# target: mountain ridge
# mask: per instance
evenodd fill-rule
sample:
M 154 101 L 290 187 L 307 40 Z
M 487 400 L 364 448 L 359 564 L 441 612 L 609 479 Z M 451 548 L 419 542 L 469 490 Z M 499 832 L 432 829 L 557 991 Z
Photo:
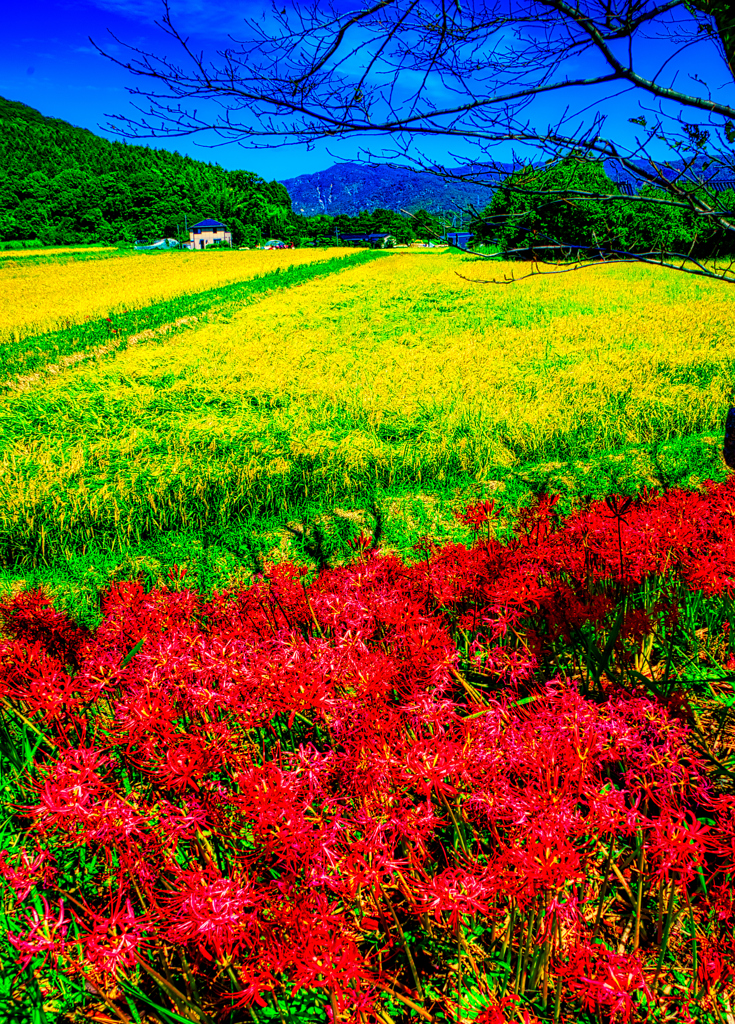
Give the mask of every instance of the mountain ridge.
M 372 212 L 377 209 L 414 213 L 423 208 L 433 214 L 452 213 L 457 221 L 471 207 L 481 209 L 490 202 L 494 188 L 515 166 L 511 163 L 498 162 L 501 174 L 490 172 L 484 165 L 470 164 L 448 169 L 449 174 L 480 177 L 487 175 L 487 181 L 465 182 L 443 178 L 437 174 L 389 164 L 369 164 L 347 161 L 321 171 L 280 180 L 290 195 L 293 211 L 310 217 L 318 214 L 355 216 L 362 211 Z M 607 175 L 627 192 L 636 190 L 641 181 L 632 171 L 608 159 L 604 164 Z M 735 178 L 735 171 L 722 171 L 712 176 L 714 182 L 729 181 L 728 174 Z M 675 161 L 667 175 L 672 177 L 683 167 L 683 161 Z M 697 170 L 705 170 L 707 159 L 704 155 L 694 164 Z M 648 162 L 639 160 L 636 165 L 643 171 L 653 166 Z

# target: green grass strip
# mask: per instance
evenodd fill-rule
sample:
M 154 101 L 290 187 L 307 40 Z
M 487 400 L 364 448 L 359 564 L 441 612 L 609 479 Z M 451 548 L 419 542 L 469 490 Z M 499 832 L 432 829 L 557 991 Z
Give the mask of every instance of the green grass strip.
M 248 279 L 194 294 L 184 294 L 144 307 L 89 321 L 72 327 L 18 339 L 0 347 L 0 377 L 4 386 L 13 387 L 13 376 L 34 371 L 67 356 L 129 336 L 145 330 L 155 329 L 179 319 L 202 315 L 217 305 L 257 299 L 276 289 L 285 289 L 341 270 L 363 265 L 385 254 L 371 250 L 362 250 L 352 254 L 267 272 Z

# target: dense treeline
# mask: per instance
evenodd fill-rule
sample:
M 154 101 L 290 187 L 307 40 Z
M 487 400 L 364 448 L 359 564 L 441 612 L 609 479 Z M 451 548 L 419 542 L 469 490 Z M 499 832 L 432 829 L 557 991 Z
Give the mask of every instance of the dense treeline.
M 418 238 L 425 239 L 438 238 L 445 230 L 440 219 L 420 209 L 415 215 L 404 216 L 392 210 L 379 208 L 371 212 L 362 212 L 356 216 L 342 215 L 317 215 L 306 218 L 300 215 L 293 217 L 303 235 L 318 244 L 327 244 L 336 243 L 340 234 L 373 233 L 384 233 L 392 237 L 397 244 L 406 244 Z
M 558 255 L 540 247 L 558 243 L 583 247 L 582 255 L 593 256 L 598 249 L 637 253 L 666 251 L 706 258 L 735 252 L 735 234 L 708 226 L 703 218 L 686 209 L 668 204 L 670 196 L 647 185 L 641 186 L 636 195 L 664 202 L 644 203 L 639 198 L 608 201 L 578 199 L 572 194 L 577 191 L 620 196 L 619 187 L 608 177 L 601 162 L 571 157 L 545 169 L 527 168 L 512 174 L 496 191 L 491 202 L 473 225 L 474 242 L 492 244 L 505 251 L 516 250 L 516 259 L 554 258 Z M 723 210 L 735 210 L 735 190 L 702 189 L 711 202 Z M 565 254 L 576 260 L 581 252 L 569 248 Z M 564 203 L 551 201 L 569 193 Z M 533 195 L 524 194 L 523 189 L 533 190 Z
M 37 239 L 46 244 L 114 243 L 183 235 L 185 215 L 189 224 L 206 217 L 218 218 L 232 226 L 239 242 L 250 226 L 250 234 L 281 237 L 295 233 L 290 198 L 284 186 L 244 171 L 231 171 L 169 151 L 107 140 L 57 119 L 49 118 L 22 104 L 0 98 L 0 241 Z
M 234 244 L 255 246 L 272 236 L 293 244 L 337 244 L 337 232 L 375 231 L 388 232 L 401 244 L 416 237 L 412 224 L 432 235 L 441 230 L 426 213 L 423 221 L 413 221 L 387 209 L 352 217 L 308 217 L 292 212 L 290 196 L 284 186 L 246 171 L 232 171 L 165 150 L 107 140 L 58 119 L 46 117 L 27 105 L 0 98 L 0 244 L 35 239 L 46 245 L 102 243 L 130 243 L 137 239 L 186 238 L 185 225 L 213 216 L 231 227 Z
M 246 171 L 231 171 L 166 150 L 109 141 L 61 120 L 47 117 L 26 105 L 0 98 L 0 245 L 35 239 L 46 245 L 130 243 L 137 239 L 186 238 L 184 225 L 212 216 L 231 227 L 234 244 L 255 246 L 272 236 L 294 245 L 334 245 L 342 233 L 388 233 L 398 244 L 441 236 L 446 228 L 440 219 L 422 210 L 410 217 L 384 208 L 351 216 L 305 216 L 292 210 L 290 195 L 282 184 Z M 549 205 L 538 193 L 550 195 L 556 190 L 583 190 L 607 194 L 620 194 L 599 162 L 570 158 L 548 168 L 527 168 L 510 176 L 472 226 L 475 244 L 491 244 L 525 259 L 546 254 L 537 247 L 558 241 L 588 247 L 591 254 L 597 246 L 632 252 L 661 251 L 688 253 L 702 257 L 734 251 L 735 235 L 707 227 L 689 211 L 663 204 L 643 204 L 633 199 L 610 202 L 577 199 Z M 735 210 L 735 193 L 732 189 L 711 195 L 723 209 Z M 534 189 L 535 196 L 527 196 L 510 186 Z M 658 196 L 646 185 L 638 194 Z

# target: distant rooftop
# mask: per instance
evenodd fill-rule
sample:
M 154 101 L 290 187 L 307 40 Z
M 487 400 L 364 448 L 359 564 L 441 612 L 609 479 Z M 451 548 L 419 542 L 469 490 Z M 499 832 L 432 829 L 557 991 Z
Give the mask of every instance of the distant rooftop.
M 339 240 L 352 241 L 368 240 L 372 241 L 389 237 L 389 233 L 373 232 L 360 232 L 356 233 L 339 233 Z
M 218 221 L 211 219 L 206 219 L 192 226 L 195 228 L 202 228 L 225 227 L 225 225 Z

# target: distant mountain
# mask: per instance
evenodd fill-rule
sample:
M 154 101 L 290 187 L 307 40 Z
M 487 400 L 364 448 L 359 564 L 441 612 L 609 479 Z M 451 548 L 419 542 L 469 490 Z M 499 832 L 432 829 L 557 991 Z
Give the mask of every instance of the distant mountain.
M 334 165 L 326 170 L 280 181 L 291 195 L 293 212 L 309 216 L 320 214 L 355 216 L 362 211 L 372 212 L 376 209 L 414 212 L 422 208 L 432 213 L 455 212 L 472 206 L 481 209 L 490 201 L 493 187 L 499 179 L 481 167 L 474 165 L 452 169 L 454 174 L 465 174 L 481 180 L 473 183 L 446 180 L 432 173 L 386 165 L 371 165 L 349 162 Z M 512 164 L 503 164 L 502 168 L 506 174 L 512 169 Z
M 452 174 L 475 180 L 465 182 L 445 179 L 429 172 L 418 172 L 406 167 L 347 162 L 334 165 L 326 170 L 280 181 L 290 194 L 293 211 L 308 216 L 319 214 L 355 216 L 362 211 L 371 212 L 376 209 L 415 212 L 422 208 L 432 213 L 456 212 L 473 206 L 480 210 L 490 202 L 494 188 L 514 167 L 509 163 L 498 164 L 499 173 L 493 173 L 482 165 L 468 165 L 451 169 Z M 608 160 L 604 167 L 612 180 L 621 183 L 625 192 L 636 192 L 641 180 L 635 174 Z M 711 176 L 717 188 L 732 183 L 733 172 L 701 168 L 706 158 L 701 158 L 695 169 L 706 179 Z M 672 162 L 672 170 L 664 170 L 665 175 L 671 179 L 682 166 L 682 161 Z M 637 166 L 645 169 L 649 164 L 640 161 Z

